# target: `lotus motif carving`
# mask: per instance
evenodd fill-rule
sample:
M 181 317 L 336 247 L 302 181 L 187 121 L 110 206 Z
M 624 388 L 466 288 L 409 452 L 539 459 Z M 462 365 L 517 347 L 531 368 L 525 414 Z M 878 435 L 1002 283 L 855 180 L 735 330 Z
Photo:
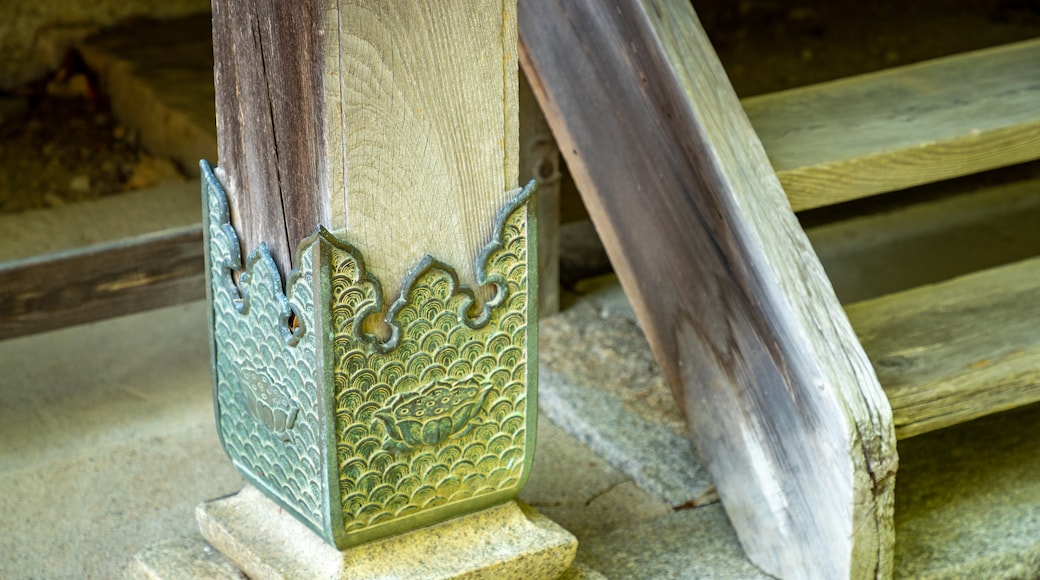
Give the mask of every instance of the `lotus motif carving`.
M 241 369 L 242 379 L 241 389 L 246 409 L 250 416 L 260 423 L 281 440 L 287 442 L 291 440 L 291 430 L 294 425 L 299 409 L 285 396 L 272 387 L 270 380 L 260 373 L 246 369 Z
M 407 452 L 425 445 L 430 446 L 436 445 L 451 437 L 462 437 L 479 424 L 471 420 L 479 413 L 491 389 L 491 385 L 480 385 L 477 378 L 472 377 L 453 384 L 445 381 L 435 381 L 413 392 L 403 393 L 388 398 L 384 407 L 376 412 L 375 416 L 383 422 L 387 432 L 387 438 L 383 445 L 385 449 L 397 453 Z

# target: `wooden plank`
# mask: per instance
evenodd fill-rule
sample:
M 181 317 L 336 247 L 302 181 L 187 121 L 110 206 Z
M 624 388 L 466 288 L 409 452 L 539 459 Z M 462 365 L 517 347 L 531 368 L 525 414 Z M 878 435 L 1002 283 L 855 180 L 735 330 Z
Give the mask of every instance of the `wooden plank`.
M 232 219 L 247 253 L 266 240 L 284 275 L 293 248 L 320 224 L 347 238 L 364 253 L 369 271 L 381 280 L 390 300 L 408 271 L 427 253 L 455 267 L 464 283 L 475 284 L 475 256 L 491 239 L 494 222 L 518 182 L 518 150 L 515 0 L 467 0 L 448 4 L 407 1 L 331 0 L 302 2 L 214 0 L 214 29 L 221 174 L 232 208 Z
M 684 411 L 700 453 L 713 474 L 726 510 L 750 558 L 768 572 L 784 578 L 871 578 L 891 575 L 895 440 L 888 402 L 767 160 L 766 155 L 689 3 L 667 1 L 527 0 L 520 6 L 521 61 L 661 367 Z
M 743 100 L 743 104 L 796 211 L 923 184 L 1040 158 L 1040 39 L 1036 39 Z
M 519 97 L 519 127 L 520 139 L 519 160 L 520 182 L 525 183 L 533 179 L 537 181 L 538 249 L 539 317 L 547 316 L 559 311 L 560 291 L 559 253 L 560 249 L 560 215 L 561 179 L 559 150 L 550 129 L 525 76 L 520 74 Z
M 205 275 L 201 226 L 196 226 L 162 232 L 0 264 L 0 339 L 6 339 L 205 298 Z
M 851 305 L 847 310 L 850 320 L 873 363 L 893 409 L 897 437 L 906 438 L 1040 400 L 1040 258 L 1035 258 Z
M 893 209 L 806 228 L 806 232 L 842 304 L 848 305 L 1029 258 L 1040 253 L 1040 179 L 1030 179 L 983 188 L 948 182 L 941 185 L 950 195 Z

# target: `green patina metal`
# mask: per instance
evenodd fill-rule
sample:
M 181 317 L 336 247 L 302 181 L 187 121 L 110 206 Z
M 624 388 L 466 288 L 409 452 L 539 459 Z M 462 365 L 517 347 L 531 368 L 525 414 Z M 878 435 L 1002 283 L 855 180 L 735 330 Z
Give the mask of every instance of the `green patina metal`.
M 493 296 L 477 308 L 472 289 L 460 285 L 453 268 L 427 256 L 410 273 L 396 302 L 385 308 L 379 283 L 366 271 L 360 251 L 322 229 L 299 245 L 296 269 L 289 275 L 284 293 L 278 271 L 264 244 L 242 264 L 238 240 L 229 222 L 226 196 L 209 166 L 203 162 L 208 284 L 210 299 L 215 412 L 223 448 L 242 475 L 339 549 L 426 525 L 505 501 L 518 493 L 528 475 L 533 454 L 536 420 L 536 316 L 535 268 L 529 268 L 531 256 L 536 256 L 533 183 L 518 193 L 500 215 L 492 242 L 478 257 L 478 284 L 494 287 Z M 366 322 L 380 316 L 390 327 L 387 341 L 366 331 Z M 241 270 L 236 285 L 232 274 Z

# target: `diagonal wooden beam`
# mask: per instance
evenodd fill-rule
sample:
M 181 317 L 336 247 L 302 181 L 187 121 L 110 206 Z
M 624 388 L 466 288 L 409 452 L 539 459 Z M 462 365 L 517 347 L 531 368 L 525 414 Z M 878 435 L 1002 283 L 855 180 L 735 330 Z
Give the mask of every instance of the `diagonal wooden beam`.
M 769 573 L 782 577 L 849 578 L 884 577 L 891 574 L 893 541 L 892 508 L 896 454 L 891 409 L 821 267 L 791 210 L 761 145 L 691 7 L 684 1 L 527 0 L 520 5 L 521 63 L 548 118 L 609 255 L 687 420 L 700 452 L 712 472 L 725 507 L 750 558 Z

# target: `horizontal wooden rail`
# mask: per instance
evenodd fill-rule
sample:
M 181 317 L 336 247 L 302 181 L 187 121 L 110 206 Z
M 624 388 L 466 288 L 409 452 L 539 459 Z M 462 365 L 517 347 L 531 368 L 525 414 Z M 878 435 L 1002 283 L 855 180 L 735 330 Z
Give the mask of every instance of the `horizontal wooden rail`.
M 746 99 L 741 101 L 782 183 L 794 210 L 798 211 L 941 180 L 1040 158 L 1040 39 L 1037 39 Z
M 966 421 L 992 413 L 1040 401 L 1040 257 L 967 275 L 942 283 L 925 286 L 854 304 L 847 308 L 848 315 L 875 369 L 892 406 L 897 438 L 905 438 Z
M 186 227 L 0 264 L 0 339 L 11 338 L 199 299 L 205 297 L 205 271 L 201 225 Z

